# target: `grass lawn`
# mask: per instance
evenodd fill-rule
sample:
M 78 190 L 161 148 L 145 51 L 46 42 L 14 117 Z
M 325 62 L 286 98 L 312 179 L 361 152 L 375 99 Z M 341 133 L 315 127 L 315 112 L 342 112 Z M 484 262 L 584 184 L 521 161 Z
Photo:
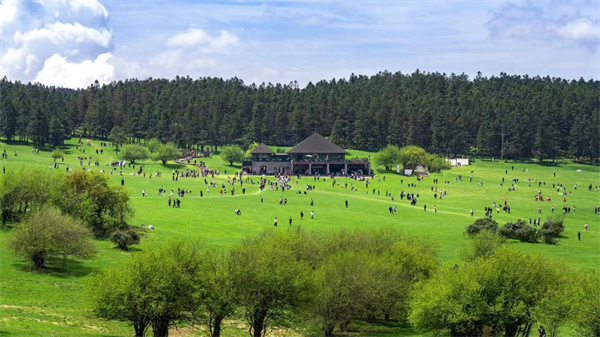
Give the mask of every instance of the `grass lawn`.
M 158 162 L 144 161 L 146 176 L 133 175 L 139 167 L 126 167 L 122 176 L 116 171 L 111 177 L 111 184 L 120 184 L 123 178 L 136 213 L 132 225 L 151 224 L 156 228 L 147 234 L 138 250 L 161 244 L 172 238 L 198 238 L 227 249 L 246 237 L 272 227 L 276 216 L 279 220 L 279 230 L 289 230 L 288 220 L 292 217 L 293 225 L 316 231 L 334 231 L 343 228 L 394 228 L 411 235 L 422 235 L 437 244 L 440 264 L 445 266 L 456 263 L 461 248 L 469 241 L 464 234 L 465 227 L 484 214 L 484 207 L 507 201 L 512 213 L 494 212 L 493 218 L 501 225 L 509 221 L 541 217 L 543 221 L 551 214 L 551 206 L 556 207 L 555 214 L 561 214 L 563 205 L 576 206 L 576 211 L 565 215 L 565 234 L 557 245 L 510 242 L 522 249 L 565 261 L 578 268 L 597 269 L 600 261 L 600 216 L 594 214 L 594 207 L 600 207 L 600 189 L 588 190 L 588 185 L 600 185 L 600 167 L 562 162 L 549 166 L 528 163 L 478 160 L 471 166 L 456 168 L 432 175 L 418 183 L 415 177 L 403 177 L 391 172 L 379 172 L 366 189 L 366 183 L 344 178 L 337 179 L 304 177 L 292 181 L 292 189 L 284 192 L 274 189 L 259 190 L 256 176 L 231 186 L 228 178 L 236 169 L 216 156 L 203 160 L 209 167 L 220 170 L 216 189 L 205 185 L 204 178 L 182 178 L 172 181 L 173 169 L 186 170 L 194 167 L 174 164 L 162 165 Z M 97 241 L 98 254 L 89 261 L 51 264 L 45 272 L 31 272 L 24 261 L 6 251 L 6 240 L 10 230 L 4 229 L 0 234 L 0 335 L 79 336 L 129 336 L 133 331 L 127 323 L 100 320 L 92 315 L 84 292 L 87 275 L 119 263 L 136 252 L 120 252 L 109 241 Z M 32 153 L 31 146 L 0 143 L 0 152 L 6 149 L 9 158 L 0 160 L 0 167 L 7 170 L 49 169 L 53 162 L 49 152 Z M 82 168 L 76 157 L 93 156 L 90 169 L 111 171 L 103 164 L 118 159 L 113 147 L 105 147 L 103 155 L 96 155 L 95 149 L 101 149 L 99 140 L 83 146 L 86 154 L 75 148 L 76 140 L 71 140 L 64 148 L 66 154 L 65 161 L 60 163 L 60 169 L 65 170 L 67 165 L 78 171 Z M 415 335 L 407 326 L 393 325 L 358 326 L 358 335 Z M 192 192 L 181 198 L 181 208 L 168 208 L 167 196 L 158 196 L 159 187 L 176 192 L 178 188 Z M 243 336 L 246 332 L 235 322 L 224 331 L 224 336 Z M 415 207 L 399 197 L 400 190 L 420 195 Z M 552 184 L 563 184 L 569 191 L 565 203 Z M 533 201 L 539 189 L 551 202 Z M 432 187 L 448 193 L 441 199 L 435 199 Z M 371 153 L 350 150 L 351 156 L 366 157 Z M 508 190 L 512 178 L 519 180 L 513 192 Z M 203 334 L 198 330 L 183 330 L 180 334 Z M 162 171 L 162 177 L 150 177 L 150 172 Z M 389 206 L 397 207 L 396 215 L 388 213 Z M 287 205 L 279 205 L 279 197 L 287 198 Z M 315 190 L 304 193 L 307 185 L 315 185 Z M 228 193 L 219 194 L 223 183 Z M 234 214 L 235 208 L 242 211 L 241 217 Z M 97 159 L 101 162 L 100 168 L 92 163 Z M 469 209 L 474 209 L 476 215 L 471 218 Z M 537 207 L 542 207 L 542 215 L 537 214 Z M 589 230 L 584 232 L 584 223 L 588 223 Z M 384 196 L 390 190 L 394 198 Z M 581 241 L 577 240 L 577 231 L 581 232 Z M 314 199 L 314 207 L 310 207 L 310 199 Z M 300 211 L 304 212 L 304 220 L 300 219 Z M 310 219 L 310 211 L 314 211 L 314 219 Z M 142 198 L 142 189 L 149 194 Z M 235 187 L 235 197 L 229 192 Z M 537 181 L 546 182 L 538 187 Z M 432 212 L 435 204 L 438 213 Z

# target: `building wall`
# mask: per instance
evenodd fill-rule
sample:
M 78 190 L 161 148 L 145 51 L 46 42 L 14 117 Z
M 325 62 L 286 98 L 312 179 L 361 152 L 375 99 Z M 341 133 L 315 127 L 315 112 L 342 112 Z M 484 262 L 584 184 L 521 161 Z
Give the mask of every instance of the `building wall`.
M 285 173 L 290 171 L 291 166 L 291 162 L 276 162 L 270 161 L 266 162 L 256 161 L 252 161 L 252 174 L 261 174 L 261 167 L 266 168 L 266 172 L 262 173 L 266 174 Z

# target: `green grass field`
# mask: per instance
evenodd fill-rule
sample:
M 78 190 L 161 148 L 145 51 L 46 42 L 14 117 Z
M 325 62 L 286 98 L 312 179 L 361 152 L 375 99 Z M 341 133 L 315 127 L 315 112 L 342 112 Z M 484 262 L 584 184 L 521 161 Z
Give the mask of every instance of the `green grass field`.
M 368 191 L 364 181 L 341 178 L 334 180 L 327 178 L 316 181 L 311 177 L 293 178 L 291 191 L 265 189 L 262 193 L 257 185 L 244 180 L 243 186 L 235 184 L 235 196 L 231 196 L 228 178 L 236 170 L 216 156 L 204 160 L 208 167 L 222 171 L 216 178 L 217 188 L 207 187 L 203 178 L 181 178 L 177 181 L 172 180 L 173 169 L 186 170 L 194 167 L 174 164 L 162 165 L 158 162 L 144 161 L 146 176 L 133 175 L 139 167 L 126 167 L 122 177 L 116 172 L 110 176 L 111 183 L 117 185 L 123 178 L 135 211 L 132 225 L 152 224 L 156 229 L 148 232 L 138 249 L 147 249 L 173 238 L 201 238 L 210 243 L 228 249 L 246 237 L 272 227 L 276 216 L 279 220 L 279 230 L 289 230 L 288 219 L 292 217 L 293 225 L 316 231 L 332 231 L 344 228 L 394 228 L 411 235 L 422 235 L 437 244 L 439 264 L 446 265 L 456 263 L 461 248 L 470 240 L 464 235 L 465 227 L 484 214 L 484 207 L 506 200 L 512 213 L 494 212 L 493 218 L 501 225 L 509 221 L 541 217 L 542 221 L 551 215 L 552 205 L 560 215 L 563 205 L 576 206 L 576 211 L 565 215 L 565 234 L 557 245 L 510 242 L 522 249 L 565 261 L 577 268 L 598 269 L 600 258 L 600 216 L 594 214 L 594 208 L 600 206 L 600 189 L 588 190 L 588 185 L 600 185 L 600 167 L 560 162 L 553 166 L 514 162 L 476 160 L 472 166 L 456 168 L 432 175 L 419 182 L 413 177 L 403 177 L 391 172 L 380 172 L 370 181 Z M 133 332 L 127 323 L 101 320 L 93 316 L 85 295 L 86 276 L 119 263 L 135 253 L 116 250 L 110 241 L 97 241 L 98 253 L 92 260 L 70 262 L 65 266 L 53 264 L 43 272 L 32 272 L 26 262 L 6 251 L 6 241 L 10 229 L 0 231 L 0 336 L 126 336 Z M 0 160 L 0 167 L 7 170 L 49 169 L 53 162 L 49 152 L 32 153 L 31 146 L 0 143 L 0 152 L 6 149 L 9 158 Z M 104 148 L 104 154 L 97 156 L 95 150 L 101 148 L 99 140 L 83 146 L 85 153 L 75 149 L 76 139 L 65 145 L 66 161 L 60 163 L 60 170 L 65 170 L 67 165 L 76 170 L 82 169 L 76 156 L 93 156 L 91 170 L 110 170 L 104 164 L 117 159 L 113 147 Z M 359 334 L 384 336 L 413 335 L 413 331 L 404 326 L 375 325 L 361 328 Z M 168 208 L 167 196 L 158 196 L 159 187 L 176 192 L 178 188 L 192 191 L 181 199 L 181 208 Z M 421 195 L 415 207 L 398 197 L 400 191 Z M 224 336 L 242 336 L 246 332 L 235 322 L 224 331 Z M 569 191 L 565 203 L 552 184 L 563 184 Z M 434 199 L 432 187 L 448 193 L 443 199 Z M 180 335 L 203 334 L 199 330 L 185 330 L 174 332 Z M 539 190 L 552 201 L 533 201 Z M 366 157 L 371 153 L 350 150 L 351 156 Z M 514 191 L 507 191 L 512 178 L 519 179 Z M 162 177 L 150 177 L 149 172 L 162 171 Z M 300 194 L 308 185 L 315 185 L 315 190 Z M 397 206 L 397 214 L 389 214 L 389 206 Z M 226 185 L 227 193 L 220 196 L 221 183 Z M 279 205 L 279 197 L 287 198 L 287 205 Z M 385 191 L 391 191 L 395 200 L 385 196 Z M 235 208 L 243 211 L 241 216 L 234 214 Z M 475 216 L 471 218 L 469 209 L 475 209 Z M 97 158 L 102 166 L 92 166 Z M 304 220 L 299 219 L 301 210 L 305 213 Z M 590 229 L 584 232 L 584 223 L 588 223 Z M 542 215 L 537 214 L 537 207 L 542 207 Z M 581 232 L 581 241 L 577 240 L 577 231 Z M 249 176 L 255 183 L 260 177 Z M 314 211 L 314 220 L 310 218 L 310 211 Z M 142 198 L 142 189 L 149 194 Z M 537 181 L 546 182 L 538 188 Z M 433 184 L 433 179 L 439 179 L 439 184 Z M 499 186 L 503 177 L 505 186 Z M 435 204 L 438 213 L 432 212 Z M 310 207 L 311 197 L 315 207 Z M 462 180 L 454 181 L 461 174 Z

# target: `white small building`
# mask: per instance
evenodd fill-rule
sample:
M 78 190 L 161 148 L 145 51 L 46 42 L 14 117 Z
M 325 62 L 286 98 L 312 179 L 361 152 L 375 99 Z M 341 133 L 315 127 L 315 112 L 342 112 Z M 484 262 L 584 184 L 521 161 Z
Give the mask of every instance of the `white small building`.
M 464 166 L 468 166 L 469 164 L 469 159 L 467 158 L 453 158 L 451 159 L 447 159 L 448 163 L 452 166 L 459 167 Z

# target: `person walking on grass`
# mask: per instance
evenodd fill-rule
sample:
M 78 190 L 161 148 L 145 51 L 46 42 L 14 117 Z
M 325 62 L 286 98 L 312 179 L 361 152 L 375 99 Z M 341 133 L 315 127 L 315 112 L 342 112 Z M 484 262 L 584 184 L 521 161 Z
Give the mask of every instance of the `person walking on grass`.
M 314 219 L 314 211 L 311 211 L 311 219 L 315 220 Z
M 274 226 L 277 227 L 278 222 L 278 218 L 276 217 L 275 216 L 274 222 Z
M 348 200 L 345 200 L 345 207 L 348 208 Z
M 289 225 L 291 228 L 292 224 L 292 217 L 290 217 L 289 220 Z

